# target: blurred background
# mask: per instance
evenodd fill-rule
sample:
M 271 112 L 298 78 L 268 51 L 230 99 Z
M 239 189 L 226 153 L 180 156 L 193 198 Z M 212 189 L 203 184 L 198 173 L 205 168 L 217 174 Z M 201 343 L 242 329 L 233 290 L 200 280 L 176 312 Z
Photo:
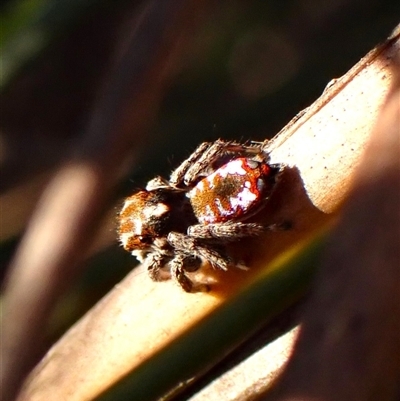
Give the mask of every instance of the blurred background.
M 136 260 L 117 246 L 114 224 L 121 198 L 142 186 L 156 174 L 167 176 L 201 141 L 219 138 L 260 141 L 273 136 L 292 118 L 316 99 L 332 79 L 340 77 L 377 44 L 385 39 L 398 22 L 400 7 L 399 0 L 342 1 L 289 0 L 285 1 L 230 0 L 206 7 L 197 28 L 179 60 L 169 66 L 169 84 L 156 115 L 146 132 L 146 145 L 134 167 L 125 166 L 121 181 L 113 192 L 100 246 L 92 253 L 77 280 L 58 304 L 49 323 L 47 341 L 52 342 L 134 267 Z M 146 5 L 147 1 L 123 0 L 6 0 L 1 5 L 1 102 L 0 163 L 1 207 L 0 211 L 1 271 L 4 280 L 9 262 L 44 186 L 55 169 L 80 142 L 102 88 L 111 78 L 114 65 L 134 29 L 136 20 Z

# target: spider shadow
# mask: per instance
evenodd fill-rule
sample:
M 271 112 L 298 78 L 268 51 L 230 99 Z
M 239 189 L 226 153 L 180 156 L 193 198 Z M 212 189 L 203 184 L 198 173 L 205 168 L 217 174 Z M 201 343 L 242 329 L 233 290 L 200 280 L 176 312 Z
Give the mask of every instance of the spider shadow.
M 248 238 L 233 242 L 227 248 L 229 253 L 235 260 L 243 262 L 248 269 L 231 268 L 226 272 L 213 269 L 206 265 L 199 274 L 199 278 L 195 277 L 195 281 L 206 282 L 211 288 L 210 295 L 218 297 L 227 297 L 235 287 L 243 286 L 243 282 L 250 282 L 259 271 L 267 266 L 279 255 L 292 246 L 324 226 L 332 218 L 332 214 L 327 214 L 316 207 L 308 195 L 298 167 L 286 167 L 282 173 L 280 180 L 270 198 L 261 210 L 246 221 L 261 223 L 267 227 L 273 225 L 287 227 L 276 230 L 266 231 L 262 236 L 255 238 Z

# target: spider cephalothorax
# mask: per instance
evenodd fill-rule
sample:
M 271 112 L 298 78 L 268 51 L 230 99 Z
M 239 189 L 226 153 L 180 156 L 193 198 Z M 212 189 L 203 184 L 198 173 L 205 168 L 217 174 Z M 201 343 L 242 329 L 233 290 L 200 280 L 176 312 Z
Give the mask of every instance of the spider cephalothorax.
M 119 215 L 119 237 L 123 247 L 145 264 L 151 278 L 156 281 L 162 280 L 162 269 L 167 266 L 171 276 L 185 291 L 189 292 L 196 288 L 185 272 L 195 270 L 204 262 L 208 262 L 215 268 L 225 270 L 231 265 L 239 265 L 229 255 L 226 247 L 227 243 L 246 237 L 257 236 L 269 228 L 260 224 L 245 222 L 260 209 L 271 195 L 283 166 L 269 164 L 267 154 L 257 145 L 248 146 L 236 143 L 218 140 L 213 143 L 203 142 L 189 158 L 182 163 L 171 175 L 169 181 L 156 177 L 147 184 L 146 189 L 137 192 L 126 199 Z

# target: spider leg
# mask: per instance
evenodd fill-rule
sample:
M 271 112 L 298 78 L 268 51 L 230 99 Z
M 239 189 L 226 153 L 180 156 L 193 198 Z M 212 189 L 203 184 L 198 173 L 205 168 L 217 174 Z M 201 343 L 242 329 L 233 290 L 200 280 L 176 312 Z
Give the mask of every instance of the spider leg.
M 197 238 L 208 239 L 218 239 L 224 241 L 233 241 L 242 238 L 258 236 L 267 231 L 284 231 L 291 228 L 291 223 L 284 221 L 286 222 L 272 224 L 265 226 L 260 224 L 254 223 L 233 222 L 229 223 L 217 223 L 204 225 L 200 224 L 189 226 L 187 232 L 189 236 Z
M 202 142 L 198 147 L 190 156 L 190 157 L 183 162 L 171 173 L 170 180 L 171 185 L 176 186 L 181 186 L 184 182 L 184 178 L 187 172 L 193 164 L 197 162 L 197 161 L 206 150 L 213 145 L 209 142 Z
M 233 152 L 241 148 L 241 145 L 233 142 L 224 141 L 220 139 L 213 143 L 209 143 L 208 147 L 200 156 L 196 161 L 189 166 L 183 178 L 184 184 L 188 186 L 192 184 L 197 180 L 199 176 L 205 176 L 210 173 L 210 169 L 213 163 L 221 157 L 225 155 L 230 152 Z
M 232 153 L 260 158 L 260 161 L 266 161 L 267 156 L 262 150 L 260 146 L 254 145 L 247 146 L 233 141 L 226 141 L 219 139 L 214 142 L 204 142 L 194 151 L 190 157 L 186 160 L 176 169 L 172 173 L 170 177 L 170 182 L 172 186 L 180 186 L 182 185 L 189 186 L 195 182 L 200 176 L 204 176 L 210 173 L 210 168 L 213 163 L 220 158 L 225 155 Z
M 146 186 L 146 190 L 149 191 L 150 191 L 161 188 L 168 188 L 171 186 L 169 182 L 160 176 L 156 176 L 156 177 L 149 181 Z
M 178 254 L 170 261 L 170 268 L 171 278 L 186 292 L 191 292 L 193 288 L 193 282 L 189 279 L 185 273 L 185 269 L 184 265 L 185 261 L 185 256 L 182 254 Z
M 191 255 L 207 261 L 215 268 L 222 270 L 227 270 L 230 265 L 234 265 L 233 261 L 229 258 L 216 250 L 211 246 L 207 244 L 199 243 L 196 239 L 184 234 L 175 232 L 170 232 L 167 237 L 168 241 L 176 250 L 188 255 Z
M 164 252 L 159 251 L 155 251 L 147 255 L 145 261 L 144 259 L 144 264 L 147 270 L 149 276 L 152 280 L 157 282 L 161 281 L 165 280 L 164 279 L 161 274 L 161 268 L 165 265 L 166 259 L 166 255 L 162 253 Z
M 189 278 L 186 274 L 187 270 L 186 266 L 188 261 L 192 257 L 180 253 L 173 258 L 170 263 L 171 273 L 171 277 L 175 282 L 178 285 L 186 292 L 203 291 L 208 291 L 209 287 L 205 284 L 195 284 Z
M 231 141 L 224 141 L 220 139 L 209 146 L 200 157 L 197 158 L 196 162 L 189 166 L 183 178 L 184 184 L 188 186 L 192 185 L 200 176 L 205 176 L 211 173 L 212 164 L 226 155 L 233 154 L 236 156 L 248 157 L 260 162 L 267 162 L 269 158 L 268 154 L 262 151 L 261 146 L 251 145 L 250 146 Z
M 204 225 L 202 224 L 193 225 L 188 228 L 187 232 L 189 236 L 197 238 L 210 239 L 219 239 L 223 241 L 233 241 L 242 238 L 261 235 L 267 228 L 260 224 L 252 223 L 233 222 L 231 223 L 217 223 Z

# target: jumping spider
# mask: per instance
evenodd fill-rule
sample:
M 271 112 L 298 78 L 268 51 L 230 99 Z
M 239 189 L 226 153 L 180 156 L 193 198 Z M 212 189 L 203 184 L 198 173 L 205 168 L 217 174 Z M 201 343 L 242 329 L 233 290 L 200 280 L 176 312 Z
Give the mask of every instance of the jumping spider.
M 163 281 L 164 266 L 168 269 L 172 278 L 184 291 L 189 292 L 201 289 L 199 285 L 195 286 L 186 274 L 199 268 L 203 262 L 209 262 L 215 269 L 227 270 L 229 266 L 245 267 L 229 256 L 226 245 L 230 242 L 246 237 L 257 236 L 267 230 L 276 229 L 277 225 L 266 226 L 245 221 L 259 210 L 270 196 L 284 167 L 280 164 L 272 165 L 268 163 L 269 157 L 262 149 L 260 145 L 253 144 L 248 146 L 234 142 L 219 140 L 213 143 L 203 142 L 171 175 L 168 181 L 158 176 L 148 182 L 146 189 L 137 192 L 126 199 L 119 214 L 119 239 L 125 249 L 137 257 L 139 261 L 144 263 L 151 278 L 155 281 Z

